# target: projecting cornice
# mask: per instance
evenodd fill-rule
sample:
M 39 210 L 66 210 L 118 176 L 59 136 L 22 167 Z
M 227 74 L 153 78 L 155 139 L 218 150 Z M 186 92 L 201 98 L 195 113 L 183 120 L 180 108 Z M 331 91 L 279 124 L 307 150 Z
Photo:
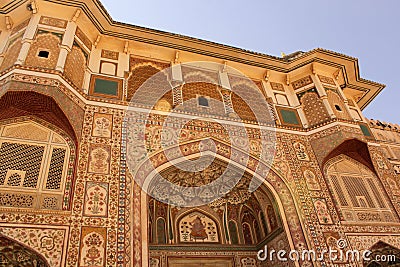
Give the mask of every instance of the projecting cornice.
M 114 21 L 100 1 L 96 0 L 36 0 L 38 6 L 47 4 L 54 5 L 68 6 L 75 9 L 77 8 L 81 9 L 91 23 L 98 31 L 100 35 L 117 38 L 125 41 L 130 40 L 168 48 L 177 50 L 211 57 L 225 61 L 230 61 L 262 68 L 283 73 L 289 73 L 299 68 L 312 63 L 317 63 L 333 67 L 338 70 L 338 82 L 344 90 L 355 96 L 356 101 L 361 109 L 365 108 L 385 86 L 382 84 L 367 80 L 360 77 L 359 68 L 357 59 L 343 54 L 319 48 L 306 52 L 301 52 L 281 58 L 273 56 L 200 39 L 172 33 Z M 26 9 L 26 5 L 31 1 L 24 0 L 4 1 L 4 3 L 0 0 L 0 14 L 9 14 L 17 8 Z

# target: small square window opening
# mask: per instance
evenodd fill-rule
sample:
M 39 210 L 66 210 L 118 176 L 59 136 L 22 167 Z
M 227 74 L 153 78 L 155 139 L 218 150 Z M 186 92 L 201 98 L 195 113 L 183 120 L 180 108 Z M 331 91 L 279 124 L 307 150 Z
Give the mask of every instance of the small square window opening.
M 205 107 L 209 107 L 209 102 L 207 98 L 203 96 L 199 96 L 198 99 L 198 105 L 201 106 Z
M 49 56 L 49 51 L 41 50 L 38 52 L 38 57 L 44 58 L 48 58 Z

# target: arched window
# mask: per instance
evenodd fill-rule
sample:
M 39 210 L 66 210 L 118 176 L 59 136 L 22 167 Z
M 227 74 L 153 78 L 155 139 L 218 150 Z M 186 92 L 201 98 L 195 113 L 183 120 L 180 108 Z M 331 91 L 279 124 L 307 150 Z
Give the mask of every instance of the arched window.
M 333 158 L 326 163 L 325 171 L 333 194 L 339 207 L 342 211 L 345 220 L 352 221 L 392 221 L 393 217 L 384 191 L 377 177 L 369 168 L 345 155 L 340 155 Z
M 157 221 L 157 240 L 158 244 L 166 244 L 166 227 L 165 220 L 162 218 L 158 218 Z
M 238 235 L 236 223 L 234 221 L 230 220 L 228 224 L 230 237 L 231 239 L 231 243 L 236 245 L 239 244 L 239 240 Z
M 65 181 L 67 176 L 72 174 L 73 159 L 70 156 L 71 148 L 69 143 L 60 134 L 33 121 L 22 122 L 0 125 L 0 206 L 45 209 L 62 209 L 63 196 L 65 187 Z
M 252 234 L 251 227 L 248 223 L 242 223 L 242 225 L 244 241 L 246 245 L 250 245 L 253 244 L 253 238 Z

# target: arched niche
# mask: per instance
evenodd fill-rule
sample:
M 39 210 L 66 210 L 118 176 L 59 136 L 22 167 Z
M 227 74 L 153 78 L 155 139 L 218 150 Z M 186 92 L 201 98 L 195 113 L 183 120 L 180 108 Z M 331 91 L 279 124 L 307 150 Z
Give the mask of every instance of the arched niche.
M 1 266 L 17 266 L 48 267 L 50 266 L 44 257 L 37 252 L 30 248 L 4 235 L 0 234 L 0 250 Z
M 78 141 L 75 131 L 65 113 L 52 98 L 32 91 L 7 91 L 0 99 L 0 152 L 5 163 L 0 165 L 0 187 L 2 202 L 10 207 L 64 210 L 69 210 L 71 202 L 78 146 Z M 16 201 L 7 201 L 12 199 Z
M 341 212 L 343 220 L 348 221 L 377 222 L 389 222 L 398 221 L 397 217 L 392 211 L 392 207 L 386 192 L 381 182 L 374 172 L 369 167 L 343 153 L 328 160 L 324 166 L 324 173 L 337 207 Z
M 400 266 L 400 249 L 384 242 L 383 241 L 379 241 L 369 248 L 369 251 L 371 251 L 371 254 L 367 257 L 371 260 L 364 260 L 363 262 L 363 266 L 368 267 L 383 267 L 396 266 Z

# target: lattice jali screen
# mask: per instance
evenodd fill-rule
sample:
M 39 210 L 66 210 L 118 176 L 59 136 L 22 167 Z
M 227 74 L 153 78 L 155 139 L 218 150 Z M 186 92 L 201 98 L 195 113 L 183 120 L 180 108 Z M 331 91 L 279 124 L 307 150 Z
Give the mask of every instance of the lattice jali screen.
M 54 148 L 52 152 L 47 180 L 46 185 L 46 189 L 60 189 L 63 170 L 65 160 L 66 150 L 67 149 L 59 148 Z
M 12 193 L 6 193 L 0 192 L 0 206 L 15 207 L 26 208 L 30 208 L 34 206 L 35 200 L 35 196 L 26 194 Z
M 344 155 L 340 155 L 329 161 L 326 166 L 326 173 L 331 189 L 344 216 L 344 219 L 348 221 L 365 221 L 386 222 L 395 220 L 389 205 L 387 196 L 378 178 L 375 174 L 362 164 Z
M 11 126 L 5 127 L 4 131 L 2 135 L 5 137 L 8 137 L 21 139 L 25 139 L 41 141 L 47 141 L 49 138 L 49 131 L 47 131 L 34 125 L 27 123 L 22 123 L 24 124 L 13 126 Z
M 64 190 L 64 186 L 70 159 L 69 154 L 70 149 L 66 141 L 60 135 L 49 129 L 33 121 L 9 124 L 0 127 L 0 206 L 26 208 L 55 209 L 61 209 Z
M 0 185 L 4 185 L 6 179 L 7 173 L 13 170 L 21 170 L 26 172 L 24 180 L 20 179 L 23 184 L 15 185 L 13 186 L 21 186 L 25 187 L 36 188 L 38 180 L 41 165 L 43 158 L 45 146 L 40 146 L 32 145 L 15 143 L 7 142 L 2 142 L 0 148 Z M 15 177 L 15 173 L 11 172 L 11 176 L 7 178 L 9 183 L 11 177 Z

